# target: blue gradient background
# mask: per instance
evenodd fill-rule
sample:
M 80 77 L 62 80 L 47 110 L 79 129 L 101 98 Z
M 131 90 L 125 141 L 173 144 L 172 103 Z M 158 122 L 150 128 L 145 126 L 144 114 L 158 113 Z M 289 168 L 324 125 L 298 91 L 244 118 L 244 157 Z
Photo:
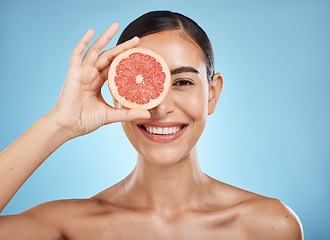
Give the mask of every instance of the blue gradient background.
M 281 199 L 295 211 L 302 221 L 306 239 L 330 239 L 329 206 L 330 195 L 329 172 L 330 143 L 329 139 L 330 101 L 329 60 L 330 26 L 330 1 L 237 1 L 176 1 L 169 0 L 158 3 L 154 1 L 110 1 L 7 1 L 0 2 L 0 82 L 0 151 L 9 145 L 38 119 L 53 107 L 66 76 L 71 51 L 82 36 L 89 28 L 93 28 L 97 37 L 114 21 L 119 22 L 122 30 L 127 24 L 140 15 L 151 10 L 167 9 L 184 13 L 198 22 L 208 34 L 213 44 L 216 58 L 216 70 L 222 73 L 224 78 L 224 87 L 217 110 L 209 119 L 207 127 L 199 143 L 199 156 L 202 169 L 211 176 L 227 183 L 264 195 Z M 126 176 L 134 168 L 136 154 L 122 131 L 120 124 L 116 123 L 102 128 L 91 134 L 69 141 L 54 153 L 28 180 L 4 210 L 3 214 L 18 213 L 42 202 L 58 199 L 73 198 L 87 198 L 112 185 Z M 112 102 L 106 86 L 103 90 L 107 102 Z M 114 40 L 108 47 L 114 46 Z

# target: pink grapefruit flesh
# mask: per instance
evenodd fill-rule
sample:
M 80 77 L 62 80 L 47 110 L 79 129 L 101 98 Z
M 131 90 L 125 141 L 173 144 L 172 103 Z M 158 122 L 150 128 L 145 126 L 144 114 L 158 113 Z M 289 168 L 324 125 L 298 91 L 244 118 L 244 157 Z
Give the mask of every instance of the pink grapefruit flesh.
M 161 103 L 165 97 L 171 85 L 171 76 L 170 71 L 164 59 L 157 53 L 149 49 L 143 48 L 132 48 L 120 53 L 112 62 L 109 69 L 108 78 L 108 83 L 112 96 L 122 105 L 129 108 L 150 109 L 155 107 Z

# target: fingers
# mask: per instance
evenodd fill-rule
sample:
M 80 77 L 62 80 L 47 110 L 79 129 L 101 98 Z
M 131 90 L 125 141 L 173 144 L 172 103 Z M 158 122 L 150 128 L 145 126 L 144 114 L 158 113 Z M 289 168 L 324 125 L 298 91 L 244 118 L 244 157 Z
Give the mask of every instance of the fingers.
M 117 23 L 113 23 L 99 38 L 95 41 L 87 51 L 82 61 L 87 64 L 93 65 L 102 49 L 106 46 L 116 33 L 117 32 L 119 28 L 119 24 Z
M 108 78 L 108 74 L 110 65 L 109 67 L 109 65 L 103 69 L 99 72 L 99 74 L 104 81 L 106 81 Z
M 109 65 L 116 56 L 120 53 L 126 50 L 135 47 L 139 42 L 139 38 L 137 37 L 135 37 L 131 39 L 111 49 L 105 51 L 101 54 L 99 56 L 94 64 L 94 67 L 98 69 L 100 71 Z
M 70 61 L 70 65 L 77 65 L 81 63 L 81 59 L 82 55 L 85 50 L 87 46 L 91 40 L 94 34 L 94 31 L 91 29 L 90 28 L 87 32 L 81 39 L 78 43 L 76 47 L 74 48 L 72 52 Z
M 72 52 L 70 61 L 70 65 L 78 65 L 82 63 L 82 62 L 86 64 L 93 65 L 99 72 L 108 66 L 114 58 L 116 56 L 123 51 L 136 46 L 139 42 L 139 38 L 135 37 L 111 49 L 105 51 L 99 55 L 102 49 L 106 46 L 116 33 L 119 28 L 119 23 L 114 23 L 93 43 L 87 51 L 85 55 L 82 60 L 82 55 L 86 48 L 90 42 L 95 32 L 91 29 L 87 32 L 79 42 Z
M 131 121 L 139 119 L 146 119 L 151 117 L 150 113 L 148 110 L 136 109 L 116 108 L 112 108 L 112 107 L 107 111 L 106 120 L 106 124 L 108 124 L 116 122 L 122 122 Z

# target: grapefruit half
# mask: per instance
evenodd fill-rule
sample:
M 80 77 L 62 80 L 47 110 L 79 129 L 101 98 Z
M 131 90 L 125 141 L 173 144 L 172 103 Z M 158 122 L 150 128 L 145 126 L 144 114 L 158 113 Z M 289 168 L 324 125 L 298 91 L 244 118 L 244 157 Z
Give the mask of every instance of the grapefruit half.
M 155 107 L 160 104 L 165 97 L 171 85 L 171 76 L 170 71 L 163 57 L 157 53 L 149 49 L 143 48 L 132 48 L 120 53 L 111 63 L 108 74 L 108 83 L 110 91 L 113 97 L 122 105 L 129 108 L 150 109 Z

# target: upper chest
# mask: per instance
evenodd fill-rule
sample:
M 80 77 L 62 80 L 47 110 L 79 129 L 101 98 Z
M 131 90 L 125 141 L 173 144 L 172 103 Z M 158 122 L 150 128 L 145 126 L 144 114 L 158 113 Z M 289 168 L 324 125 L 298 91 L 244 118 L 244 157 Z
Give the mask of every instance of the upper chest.
M 137 211 L 120 211 L 116 212 L 102 214 L 74 217 L 66 222 L 63 228 L 68 239 L 73 240 L 77 239 L 82 240 L 96 239 L 100 240 L 121 239 L 142 239 L 146 240 L 153 239 L 165 240 L 186 239 L 192 240 L 197 239 L 244 239 L 243 233 L 239 225 L 239 220 L 237 214 L 224 212 L 206 213 L 189 213 L 167 216 L 161 216 L 157 214 L 148 213 Z

